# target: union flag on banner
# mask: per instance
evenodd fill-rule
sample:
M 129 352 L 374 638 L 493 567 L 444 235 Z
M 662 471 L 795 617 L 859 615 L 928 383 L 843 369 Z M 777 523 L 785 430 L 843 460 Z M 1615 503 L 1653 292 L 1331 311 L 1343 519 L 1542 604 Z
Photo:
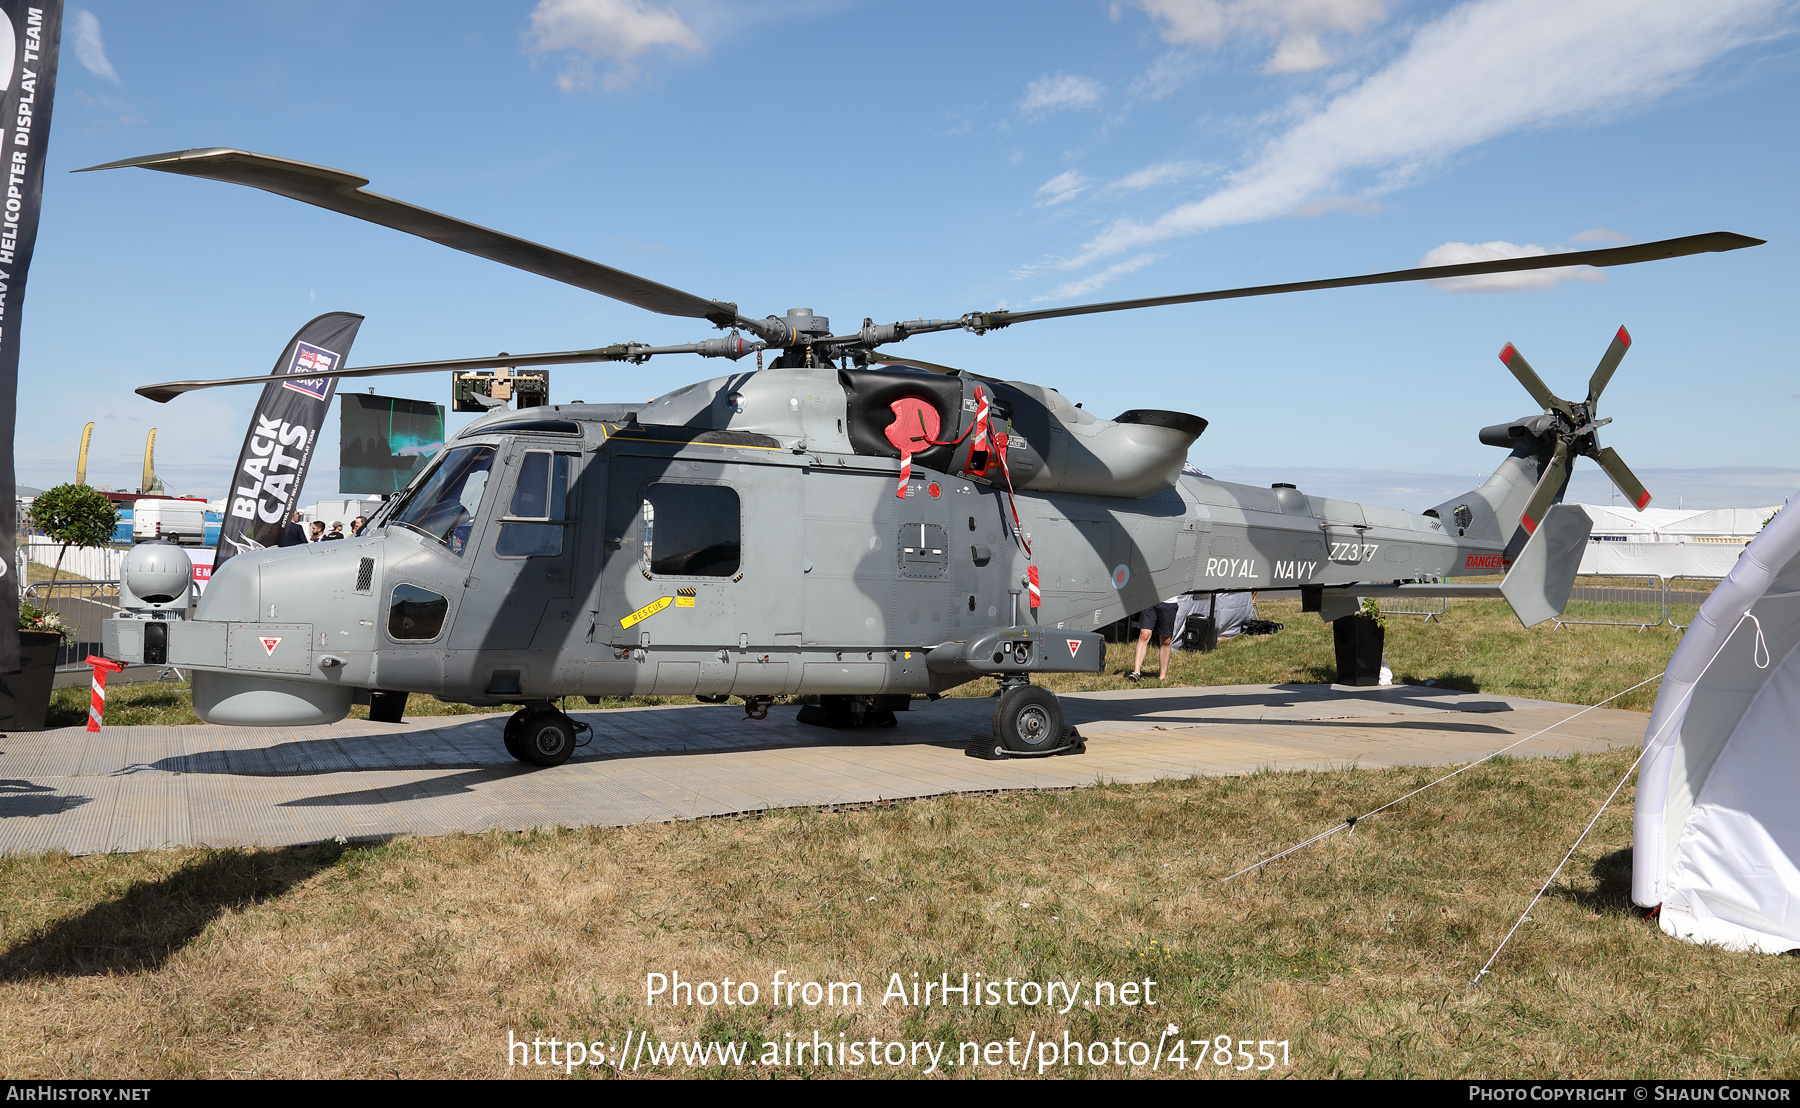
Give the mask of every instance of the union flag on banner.
M 298 378 L 307 373 L 328 372 L 335 368 L 338 356 L 332 352 L 305 342 L 299 342 L 286 374 Z M 288 379 L 283 382 L 283 387 L 321 401 L 327 400 L 329 391 L 327 378 Z

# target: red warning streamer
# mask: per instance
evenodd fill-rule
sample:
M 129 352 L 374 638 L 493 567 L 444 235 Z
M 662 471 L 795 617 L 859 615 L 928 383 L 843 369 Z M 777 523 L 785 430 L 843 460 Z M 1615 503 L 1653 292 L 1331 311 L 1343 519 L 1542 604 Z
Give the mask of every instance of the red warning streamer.
M 125 663 L 111 660 L 98 655 L 88 655 L 86 662 L 93 670 L 91 689 L 90 714 L 86 729 L 90 733 L 99 733 L 101 729 L 105 705 L 105 682 L 107 673 L 118 672 L 126 668 Z

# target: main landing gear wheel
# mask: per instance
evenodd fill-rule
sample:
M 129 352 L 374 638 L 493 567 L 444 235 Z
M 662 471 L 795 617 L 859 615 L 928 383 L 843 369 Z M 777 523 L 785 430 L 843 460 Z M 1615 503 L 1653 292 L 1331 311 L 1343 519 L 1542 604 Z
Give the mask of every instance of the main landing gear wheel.
M 574 722 L 564 713 L 554 710 L 540 710 L 529 714 L 519 727 L 516 743 L 521 759 L 536 766 L 549 767 L 560 765 L 568 760 L 576 746 L 576 728 Z
M 1055 695 L 1042 687 L 1021 684 L 1004 689 L 999 696 L 994 713 L 993 734 L 1002 747 L 1020 753 L 1040 753 L 1062 745 L 1064 727 L 1062 710 Z
M 516 759 L 523 760 L 522 749 L 519 744 L 519 737 L 524 723 L 531 713 L 529 709 L 520 709 L 509 718 L 504 726 L 503 733 L 504 746 L 509 755 Z

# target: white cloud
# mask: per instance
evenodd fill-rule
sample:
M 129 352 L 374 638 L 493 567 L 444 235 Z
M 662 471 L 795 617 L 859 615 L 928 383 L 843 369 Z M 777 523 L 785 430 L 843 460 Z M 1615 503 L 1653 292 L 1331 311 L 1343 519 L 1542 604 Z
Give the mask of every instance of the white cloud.
M 1161 259 L 1164 255 L 1145 253 L 1115 264 L 1093 275 L 1058 286 L 1044 296 L 1035 298 L 1034 302 L 1069 299 L 1093 292 L 1111 283 L 1119 277 L 1133 272 Z
M 1159 56 L 1144 75 L 1133 82 L 1128 91 L 1134 96 L 1142 96 L 1154 101 L 1161 100 L 1173 94 L 1200 74 L 1203 67 L 1189 51 L 1170 51 Z
M 638 0 L 540 0 L 530 15 L 530 27 L 523 35 L 528 51 L 537 54 L 572 54 L 574 60 L 557 74 L 557 85 L 567 93 L 593 85 L 593 63 L 606 58 L 613 63 L 601 82 L 606 92 L 627 87 L 641 76 L 638 58 L 656 47 L 673 47 L 698 53 L 706 48 L 694 31 L 675 12 Z
M 1551 287 L 1568 281 L 1603 282 L 1607 279 L 1603 271 L 1589 266 L 1572 266 L 1563 268 L 1495 274 L 1430 281 L 1431 285 L 1456 293 L 1507 292 Z M 1531 244 L 1519 245 L 1502 241 L 1478 244 L 1448 242 L 1428 252 L 1418 263 L 1422 267 L 1459 264 L 1502 259 L 1544 256 L 1565 251 Z
M 1673 0 L 1595 0 L 1577 5 L 1558 0 L 1474 0 L 1421 29 L 1398 60 L 1309 113 L 1263 147 L 1251 163 L 1210 196 L 1172 209 L 1149 223 L 1118 221 L 1087 243 L 1064 266 L 1074 268 L 1182 235 L 1289 215 L 1307 204 L 1344 193 L 1345 178 L 1358 173 L 1372 177 L 1364 191 L 1371 196 L 1404 186 L 1458 151 L 1524 129 L 1593 122 L 1640 108 L 1693 78 L 1702 66 L 1761 35 L 1790 7 L 1786 0 L 1720 0 L 1698 7 Z
M 1051 179 L 1037 189 L 1034 194 L 1037 199 L 1036 206 L 1041 207 L 1055 206 L 1071 199 L 1088 188 L 1091 182 L 1074 170 L 1069 170 Z
M 1106 186 L 1105 192 L 1139 191 L 1171 184 L 1216 172 L 1218 167 L 1203 162 L 1185 161 L 1171 161 L 1151 165 L 1130 174 Z
M 1096 104 L 1104 93 L 1104 86 L 1089 78 L 1062 73 L 1047 75 L 1028 85 L 1025 95 L 1018 104 L 1019 110 L 1029 116 L 1035 117 L 1063 110 L 1088 107 Z
M 1320 42 L 1320 35 L 1333 32 L 1357 33 L 1382 21 L 1386 14 L 1382 0 L 1135 0 L 1136 5 L 1162 25 L 1161 37 L 1172 44 L 1217 47 L 1234 34 L 1253 34 L 1277 39 L 1276 51 L 1265 65 L 1265 73 L 1302 72 L 1324 67 L 1333 60 Z
M 77 9 L 73 22 L 73 37 L 75 53 L 78 61 L 92 75 L 119 84 L 120 80 L 105 52 L 99 20 L 91 11 Z

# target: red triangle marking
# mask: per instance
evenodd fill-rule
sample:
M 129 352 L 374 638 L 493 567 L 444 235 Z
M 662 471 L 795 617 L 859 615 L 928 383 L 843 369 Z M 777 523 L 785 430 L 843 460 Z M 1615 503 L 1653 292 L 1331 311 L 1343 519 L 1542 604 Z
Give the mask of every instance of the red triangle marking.
M 1078 654 L 1081 643 L 1081 641 L 1076 639 L 1067 639 L 1066 642 L 1069 648 L 1072 659 Z
M 272 657 L 273 652 L 279 645 L 282 640 L 282 637 L 271 637 L 266 636 L 258 638 L 264 648 L 267 655 Z

